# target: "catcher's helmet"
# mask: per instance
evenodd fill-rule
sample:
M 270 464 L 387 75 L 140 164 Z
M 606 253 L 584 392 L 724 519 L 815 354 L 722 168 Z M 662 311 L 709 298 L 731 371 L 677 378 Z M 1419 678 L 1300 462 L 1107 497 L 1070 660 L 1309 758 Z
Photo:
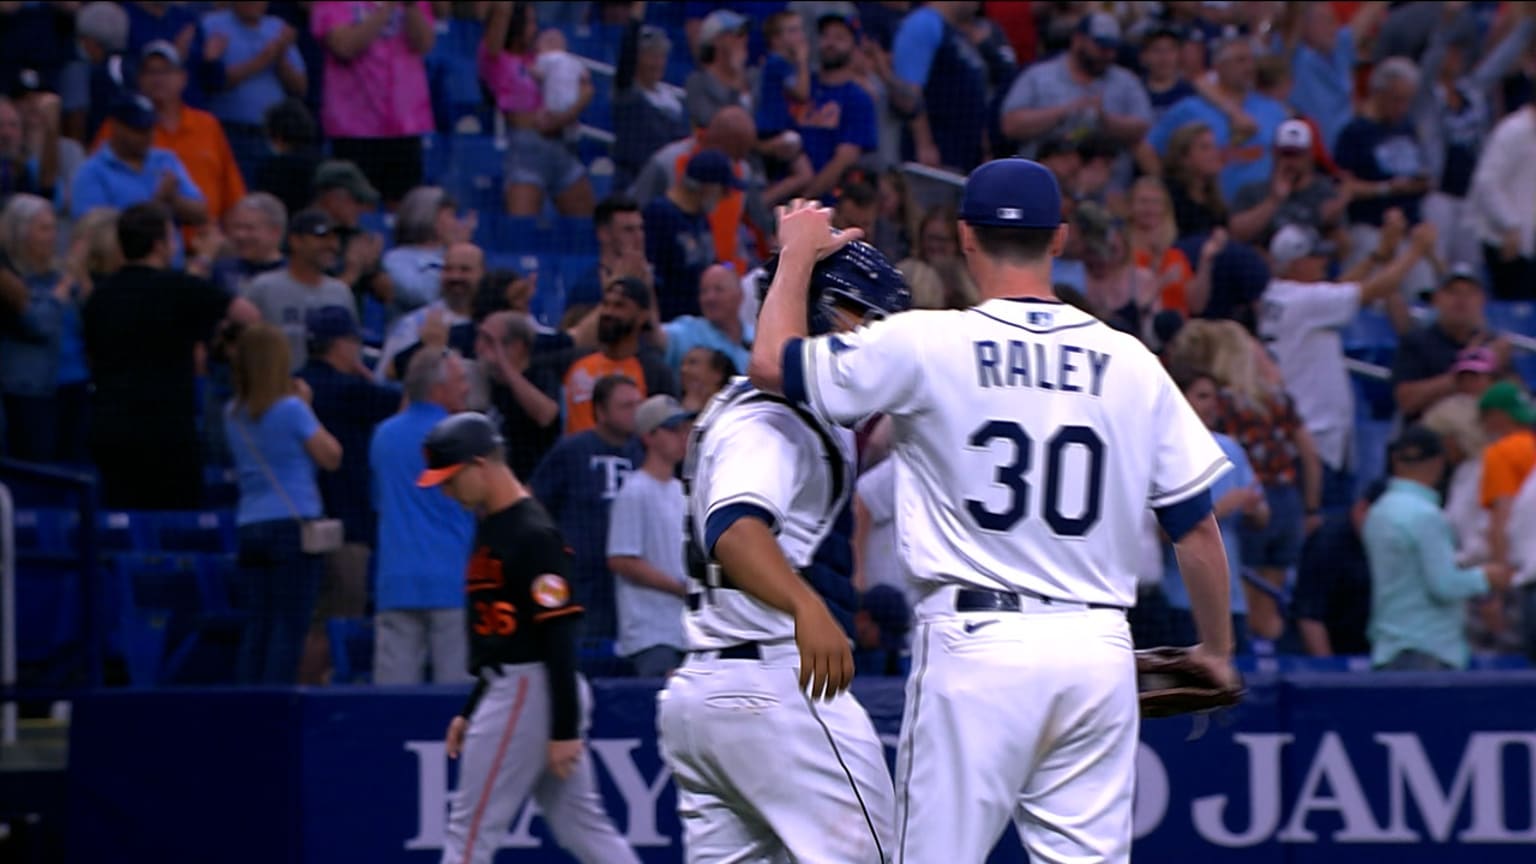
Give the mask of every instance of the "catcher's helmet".
M 808 291 L 809 308 L 808 329 L 811 335 L 821 335 L 832 331 L 832 306 L 841 305 L 860 310 L 865 321 L 876 320 L 911 308 L 911 295 L 903 276 L 878 249 L 863 241 L 854 241 L 816 264 Z M 777 269 L 779 258 L 776 253 L 765 263 L 759 294 L 766 296 Z

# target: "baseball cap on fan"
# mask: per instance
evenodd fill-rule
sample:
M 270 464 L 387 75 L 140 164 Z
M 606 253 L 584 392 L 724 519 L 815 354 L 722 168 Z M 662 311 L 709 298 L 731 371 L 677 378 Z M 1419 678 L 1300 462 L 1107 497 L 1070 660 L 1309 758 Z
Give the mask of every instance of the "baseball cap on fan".
M 971 172 L 964 186 L 959 216 L 960 220 L 972 225 L 1033 229 L 1056 229 L 1061 223 L 1061 193 L 1054 175 L 1049 169 L 1035 161 L 1019 157 L 1010 157 L 985 163 Z
M 503 445 L 502 438 L 491 420 L 479 412 L 466 411 L 448 417 L 438 422 L 428 434 L 423 445 L 427 468 L 418 476 L 417 485 L 424 488 L 435 487 L 450 479 L 475 459 L 489 456 Z
M 1118 21 L 1109 13 L 1097 12 L 1085 16 L 1080 19 L 1077 29 L 1080 33 L 1086 35 L 1102 48 L 1116 50 L 1120 47 L 1122 35 Z
M 662 393 L 648 398 L 641 403 L 636 412 L 635 426 L 637 435 L 643 436 L 660 428 L 673 428 L 693 418 L 694 414 L 685 410 L 674 397 Z
M 1291 224 L 1283 227 L 1272 238 L 1269 247 L 1272 268 L 1277 270 L 1304 258 L 1315 256 L 1330 257 L 1338 250 L 1335 244 L 1324 239 L 1314 230 L 1302 225 Z
M 1275 137 L 1275 146 L 1277 150 L 1310 150 L 1313 145 L 1313 139 L 1311 127 L 1304 121 L 1297 119 L 1292 119 L 1282 122 L 1277 129 Z
M 749 26 L 748 19 L 733 11 L 726 9 L 716 9 L 704 18 L 700 26 L 697 37 L 699 46 L 711 45 L 719 36 L 728 33 L 740 33 L 745 34 Z

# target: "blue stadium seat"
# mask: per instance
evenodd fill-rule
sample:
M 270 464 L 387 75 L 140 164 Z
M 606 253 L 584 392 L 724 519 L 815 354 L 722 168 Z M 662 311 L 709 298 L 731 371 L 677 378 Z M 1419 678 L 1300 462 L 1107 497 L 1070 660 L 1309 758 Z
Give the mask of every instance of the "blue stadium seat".
M 422 136 L 423 177 L 426 182 L 441 185 L 449 172 L 451 164 L 451 136 L 434 132 Z
M 73 541 L 79 517 L 76 510 L 62 508 L 22 508 L 14 511 L 15 541 L 18 549 L 49 554 L 64 554 L 73 550 Z
M 1355 357 L 1357 351 L 1374 355 L 1395 350 L 1398 340 L 1397 335 L 1388 317 L 1384 314 L 1371 309 L 1362 309 L 1340 335 L 1346 352 Z M 1363 356 L 1359 359 L 1369 359 Z
M 392 242 L 393 232 L 393 216 L 381 210 L 371 210 L 362 212 L 359 218 L 359 226 L 362 230 L 377 234 L 385 238 L 387 243 Z
M 488 253 L 497 255 L 539 253 L 559 249 L 559 241 L 555 231 L 542 223 L 538 217 L 516 217 L 499 214 L 491 220 L 492 235 L 486 248 Z M 482 215 L 482 223 L 486 220 Z
M 235 554 L 237 547 L 237 533 L 232 510 L 207 510 L 203 511 L 169 511 L 158 514 L 158 549 L 163 551 L 214 554 Z
M 1485 307 L 1485 315 L 1489 327 L 1495 330 L 1536 337 L 1536 303 L 1525 301 L 1498 301 L 1488 300 Z
M 180 638 L 166 656 L 160 671 L 160 683 L 176 683 L 202 647 L 208 644 L 210 636 L 222 636 L 224 642 L 238 644 L 239 633 L 246 620 L 245 613 L 234 609 L 230 603 L 228 585 L 237 565 L 235 554 L 199 554 L 194 560 L 194 574 L 198 604 L 196 610 L 182 619 L 183 626 L 174 631 Z
M 98 531 L 97 536 L 98 548 L 105 553 L 128 552 L 149 552 L 158 550 L 156 534 L 156 514 L 130 511 L 110 511 L 98 514 Z
M 190 555 L 137 554 L 127 553 L 114 556 L 111 560 L 111 569 L 121 601 L 117 621 L 118 639 L 131 683 L 136 686 L 153 686 L 162 683 L 162 669 L 173 618 L 195 614 L 198 606 L 196 587 L 196 557 Z
M 598 251 L 592 218 L 558 216 L 555 220 L 554 229 L 559 240 L 557 251 L 566 255 L 597 255 Z
M 388 320 L 388 310 L 378 299 L 371 294 L 363 296 L 360 306 L 359 323 L 363 344 L 374 347 L 381 347 L 385 339 Z

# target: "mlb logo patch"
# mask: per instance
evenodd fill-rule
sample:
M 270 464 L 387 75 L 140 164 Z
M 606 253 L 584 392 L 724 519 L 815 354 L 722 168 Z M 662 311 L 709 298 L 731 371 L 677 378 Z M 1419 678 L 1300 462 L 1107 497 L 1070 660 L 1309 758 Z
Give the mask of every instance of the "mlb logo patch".
M 1048 327 L 1052 325 L 1054 316 L 1052 312 L 1046 311 L 1032 311 L 1028 313 L 1027 319 L 1029 326 Z
M 996 214 L 999 219 L 1012 221 L 1016 221 L 1023 218 L 1022 209 L 1007 207 L 997 208 Z

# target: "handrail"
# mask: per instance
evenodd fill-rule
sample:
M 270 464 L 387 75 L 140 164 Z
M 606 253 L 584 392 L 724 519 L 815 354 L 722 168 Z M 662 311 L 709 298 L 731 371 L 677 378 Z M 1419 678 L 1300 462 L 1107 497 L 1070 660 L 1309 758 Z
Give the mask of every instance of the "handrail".
M 576 55 L 578 59 L 591 73 L 611 78 L 616 77 L 616 70 L 614 66 L 585 56 Z M 664 81 L 658 84 L 664 90 L 670 91 L 676 96 L 680 98 L 686 95 L 685 89 Z
M 901 172 L 947 184 L 959 188 L 963 187 L 965 183 L 965 176 L 954 172 L 929 167 L 916 162 L 906 162 L 901 165 Z
M 1344 362 L 1346 369 L 1352 373 L 1365 377 L 1380 380 L 1391 380 L 1391 370 L 1384 366 L 1370 363 L 1353 358 L 1345 357 Z
M 17 684 L 16 587 L 16 565 L 14 511 L 14 501 L 9 489 L 4 483 L 0 483 L 0 685 L 8 690 Z M 0 707 L 0 743 L 11 745 L 17 741 L 18 706 L 13 700 L 6 700 Z

